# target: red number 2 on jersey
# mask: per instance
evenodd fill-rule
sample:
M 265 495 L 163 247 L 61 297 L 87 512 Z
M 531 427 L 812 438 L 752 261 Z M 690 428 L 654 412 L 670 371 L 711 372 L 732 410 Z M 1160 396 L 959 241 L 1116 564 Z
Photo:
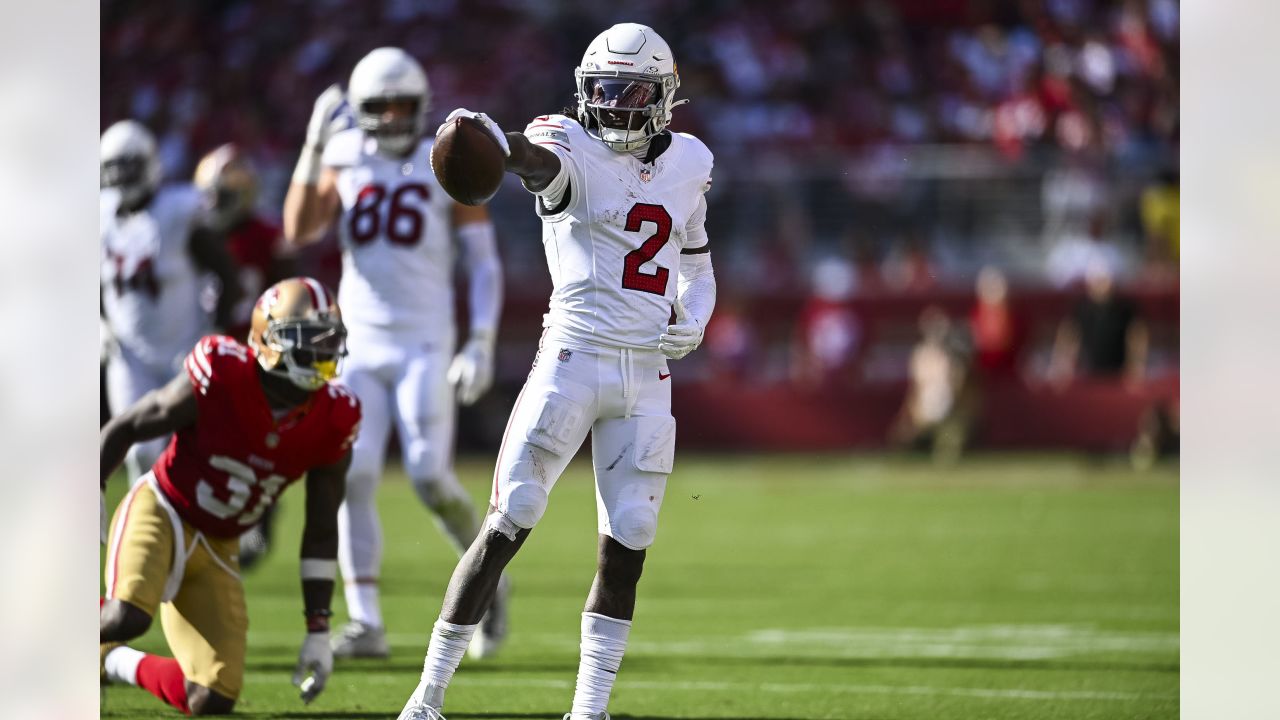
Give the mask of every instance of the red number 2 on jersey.
M 671 232 L 672 220 L 668 212 L 660 205 L 638 203 L 632 207 L 627 216 L 624 230 L 631 232 L 639 231 L 644 221 L 656 224 L 656 232 L 651 236 L 638 248 L 625 255 L 622 288 L 647 292 L 659 295 L 665 295 L 670 273 L 669 268 L 658 266 L 654 273 L 644 273 L 640 269 L 644 263 L 651 261 L 666 244 Z
M 391 193 L 385 215 L 387 240 L 395 245 L 414 246 L 422 239 L 425 221 L 421 206 L 430 196 L 429 187 L 420 183 L 407 183 L 398 187 Z M 355 245 L 363 245 L 373 240 L 383 227 L 383 202 L 387 197 L 387 188 L 381 184 L 371 184 L 364 187 L 358 192 L 356 200 L 348 215 L 348 227 L 350 238 Z M 410 196 L 416 196 L 419 205 L 406 202 Z

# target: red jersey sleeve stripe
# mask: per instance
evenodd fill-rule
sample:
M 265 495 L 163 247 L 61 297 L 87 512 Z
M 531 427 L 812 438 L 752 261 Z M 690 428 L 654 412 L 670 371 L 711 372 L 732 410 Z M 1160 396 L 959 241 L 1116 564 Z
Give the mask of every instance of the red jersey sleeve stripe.
M 534 123 L 536 124 L 531 124 L 525 129 L 543 127 L 564 130 L 564 128 L 562 125 L 550 123 Z

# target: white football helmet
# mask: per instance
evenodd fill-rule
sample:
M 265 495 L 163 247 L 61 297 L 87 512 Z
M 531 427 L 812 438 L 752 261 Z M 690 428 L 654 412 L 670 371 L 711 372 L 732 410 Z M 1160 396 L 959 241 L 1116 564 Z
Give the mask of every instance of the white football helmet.
M 674 95 L 680 84 L 675 61 L 669 45 L 650 27 L 634 23 L 621 23 L 599 34 L 589 45 L 579 66 L 575 71 L 579 120 L 590 135 L 599 139 L 615 151 L 626 152 L 641 147 L 669 125 L 673 108 L 688 101 L 676 101 Z
M 102 188 L 115 188 L 120 192 L 122 205 L 133 205 L 158 188 L 161 180 L 162 171 L 154 136 L 140 123 L 133 120 L 122 120 L 109 127 L 101 136 L 100 147 L 100 183 Z
M 374 50 L 358 62 L 352 73 L 348 89 L 348 100 L 355 109 L 358 126 L 377 141 L 379 148 L 394 154 L 405 154 L 415 146 L 427 129 L 427 115 L 430 105 L 430 90 L 427 77 L 421 65 L 401 48 L 383 47 Z M 413 105 L 407 117 L 388 117 L 388 104 L 394 102 L 408 102 Z

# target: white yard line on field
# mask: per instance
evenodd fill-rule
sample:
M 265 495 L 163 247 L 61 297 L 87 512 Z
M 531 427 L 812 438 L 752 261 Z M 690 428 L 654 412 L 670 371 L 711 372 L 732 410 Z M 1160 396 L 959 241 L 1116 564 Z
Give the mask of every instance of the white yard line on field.
M 874 695 L 951 696 L 1002 699 L 1043 700 L 1100 700 L 1123 701 L 1152 700 L 1177 700 L 1177 695 L 1108 691 L 1069 691 L 985 688 L 805 683 L 743 683 L 708 681 L 656 681 L 619 679 L 616 684 L 618 689 L 683 691 L 694 692 L 749 692 L 762 691 L 770 693 L 832 693 Z M 453 684 L 485 686 L 518 686 L 557 689 L 573 689 L 573 680 L 478 676 L 462 673 L 454 677 Z

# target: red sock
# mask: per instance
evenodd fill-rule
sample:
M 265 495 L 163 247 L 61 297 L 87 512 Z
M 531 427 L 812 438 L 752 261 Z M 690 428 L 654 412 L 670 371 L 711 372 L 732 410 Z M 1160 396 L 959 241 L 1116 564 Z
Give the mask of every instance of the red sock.
M 137 684 L 165 702 L 186 714 L 190 714 L 184 676 L 176 659 L 147 654 L 140 662 L 137 669 Z

